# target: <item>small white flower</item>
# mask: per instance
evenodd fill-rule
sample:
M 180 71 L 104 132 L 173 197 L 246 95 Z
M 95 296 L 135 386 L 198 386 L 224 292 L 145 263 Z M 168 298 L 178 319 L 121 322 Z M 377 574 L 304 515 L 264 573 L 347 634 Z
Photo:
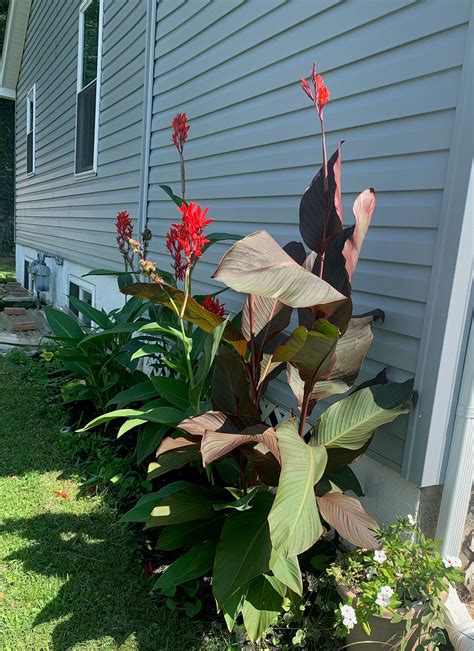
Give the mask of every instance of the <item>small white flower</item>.
M 442 558 L 443 562 L 446 568 L 460 568 L 462 567 L 462 563 L 460 559 L 457 557 L 448 555 Z
M 341 605 L 340 607 L 340 611 L 343 618 L 349 617 L 350 618 L 355 618 L 356 616 L 355 611 L 353 607 L 349 605 Z
M 353 618 L 347 617 L 343 619 L 343 624 L 349 629 L 353 629 L 357 621 L 356 617 L 354 616 Z
M 375 602 L 378 606 L 384 607 L 388 606 L 391 598 L 394 592 L 390 586 L 382 586 L 377 595 Z
M 408 513 L 407 518 L 409 525 L 414 526 L 415 524 L 415 520 L 411 514 L 409 514 Z
M 371 569 L 366 570 L 366 579 L 370 581 L 372 577 L 376 572 L 375 568 L 371 568 Z
M 375 550 L 374 553 L 374 560 L 379 563 L 383 563 L 386 559 L 387 558 L 385 552 L 382 550 Z
M 349 629 L 353 629 L 357 621 L 356 614 L 354 608 L 349 605 L 340 605 L 340 611 L 343 618 L 343 624 Z
M 390 598 L 394 593 L 393 589 L 389 586 L 382 586 L 379 592 L 379 594 L 381 594 L 390 599 Z

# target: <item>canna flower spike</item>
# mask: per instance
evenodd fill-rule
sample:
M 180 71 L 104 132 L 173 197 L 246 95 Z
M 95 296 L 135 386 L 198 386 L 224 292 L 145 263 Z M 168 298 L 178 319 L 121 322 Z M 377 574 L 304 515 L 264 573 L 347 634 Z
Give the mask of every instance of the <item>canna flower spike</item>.
M 322 119 L 323 110 L 330 97 L 330 92 L 325 84 L 322 76 L 316 73 L 316 65 L 314 62 L 311 78 L 314 89 L 314 93 L 309 83 L 305 78 L 301 78 L 301 85 L 304 92 L 306 93 L 313 103 L 319 115 L 320 119 Z
M 225 307 L 218 299 L 208 295 L 205 299 L 201 304 L 206 310 L 219 316 L 223 317 L 225 314 Z
M 187 206 L 184 202 L 179 209 L 182 214 L 181 222 L 172 224 L 166 238 L 166 246 L 173 259 L 173 266 L 175 270 L 175 275 L 178 280 L 183 280 L 187 272 L 193 267 L 195 263 L 204 253 L 205 244 L 210 241 L 204 237 L 204 228 L 215 220 L 207 219 L 208 208 L 202 210 L 201 206 L 191 201 Z
M 120 252 L 124 257 L 127 255 L 128 251 L 129 240 L 131 239 L 133 231 L 132 221 L 128 212 L 126 211 L 118 211 L 116 222 L 115 224 L 117 244 Z
M 182 155 L 185 143 L 190 129 L 190 125 L 188 124 L 187 119 L 186 113 L 179 113 L 172 119 L 172 141 L 177 149 L 180 155 Z

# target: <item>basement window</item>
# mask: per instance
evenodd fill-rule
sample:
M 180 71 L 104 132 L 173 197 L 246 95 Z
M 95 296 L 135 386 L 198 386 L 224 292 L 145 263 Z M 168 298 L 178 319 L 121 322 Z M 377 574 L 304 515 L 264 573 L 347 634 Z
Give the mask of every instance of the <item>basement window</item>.
M 34 85 L 27 94 L 26 117 L 26 169 L 27 175 L 33 175 L 35 172 L 35 142 L 36 120 L 36 86 Z
M 94 175 L 97 171 L 98 135 L 98 128 L 100 93 L 101 53 L 103 0 L 85 0 L 80 7 L 79 16 L 78 74 L 77 79 L 76 120 L 75 175 Z
M 73 297 L 81 300 L 89 305 L 93 306 L 93 291 L 85 288 L 85 287 L 71 280 L 69 282 L 69 297 Z M 92 326 L 90 318 L 80 312 L 74 304 L 69 299 L 69 311 L 76 316 L 81 323 L 88 327 Z

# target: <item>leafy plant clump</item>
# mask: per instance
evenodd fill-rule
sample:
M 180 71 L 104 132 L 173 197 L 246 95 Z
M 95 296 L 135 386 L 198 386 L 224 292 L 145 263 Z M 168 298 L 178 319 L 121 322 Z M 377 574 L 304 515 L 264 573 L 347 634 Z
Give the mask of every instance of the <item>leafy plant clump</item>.
M 419 649 L 428 647 L 433 651 L 446 642 L 443 630 L 445 623 L 443 600 L 449 586 L 462 581 L 461 560 L 447 555 L 443 559 L 436 548 L 441 544 L 426 537 L 411 515 L 406 518 L 399 518 L 397 523 L 381 528 L 378 536 L 382 547 L 371 554 L 364 550 L 356 550 L 351 553 L 340 553 L 338 558 L 326 572 L 337 584 L 350 590 L 351 596 L 336 611 L 336 628 L 339 636 L 343 637 L 357 625 L 361 626 L 367 635 L 371 636 L 371 623 L 375 615 L 383 616 L 388 610 L 392 623 L 405 622 L 405 634 L 407 638 L 413 633 L 414 607 L 424 607 L 420 620 Z
M 305 79 L 301 84 L 314 105 L 321 123 L 323 164 L 302 197 L 300 205 L 300 230 L 304 243 L 291 242 L 282 248 L 265 230 L 241 238 L 226 234 L 206 235 L 208 210 L 185 200 L 184 147 L 189 130 L 185 113 L 173 122 L 173 141 L 180 155 L 181 198 L 168 186 L 161 186 L 178 207 L 182 217 L 169 231 L 166 244 L 173 261 L 174 275 L 159 269 L 148 258 L 149 233 L 146 228 L 141 242 L 133 240 L 125 217 L 117 223 L 118 243 L 129 273 L 146 275 L 149 282 L 135 282 L 121 288 L 124 294 L 145 299 L 161 306 L 163 319 L 139 328 L 137 332 L 152 339 L 132 355 L 154 359 L 158 375 L 148 379 L 148 386 L 158 392 L 157 402 L 138 409 L 117 409 L 92 420 L 83 431 L 120 417 L 126 419 L 118 434 L 133 428 L 152 428 L 157 458 L 150 464 L 148 477 L 156 490 L 142 497 L 123 520 L 145 523 L 146 527 L 160 527 L 156 549 L 181 554 L 156 581 L 156 588 L 168 590 L 211 573 L 213 595 L 231 631 L 241 617 L 250 640 L 258 640 L 291 604 L 300 603 L 303 589 L 299 557 L 314 546 L 331 527 L 356 546 L 366 549 L 378 549 L 377 523 L 347 491 L 363 494 L 349 465 L 368 448 L 376 429 L 410 410 L 412 382 L 389 382 L 384 372 L 352 389 L 373 338 L 372 323 L 384 316 L 380 310 L 353 316 L 351 282 L 376 203 L 375 191 L 368 187 L 353 202 L 354 225 L 343 228 L 341 190 L 341 142 L 331 158 L 327 159 L 323 112 L 330 95 L 320 75 L 313 69 L 313 90 Z M 233 290 L 247 295 L 240 315 L 226 317 L 215 297 L 192 297 L 192 271 L 209 244 L 224 239 L 238 239 L 222 259 L 213 277 Z M 271 381 L 283 372 L 298 405 L 291 418 L 277 426 L 262 418 L 261 401 Z M 328 397 L 348 394 L 324 410 L 312 423 L 309 419 L 317 404 Z M 194 469 L 177 478 L 172 473 L 190 465 Z M 146 380 L 132 395 L 135 400 L 145 388 Z

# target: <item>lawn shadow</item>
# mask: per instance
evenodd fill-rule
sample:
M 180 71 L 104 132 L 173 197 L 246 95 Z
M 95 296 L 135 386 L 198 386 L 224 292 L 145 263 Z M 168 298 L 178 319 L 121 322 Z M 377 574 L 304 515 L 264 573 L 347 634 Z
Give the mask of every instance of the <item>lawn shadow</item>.
M 89 642 L 85 648 L 97 648 L 89 645 L 93 640 L 102 640 L 100 648 L 119 648 L 149 651 L 156 649 L 174 651 L 199 649 L 204 632 L 199 626 L 193 631 L 187 622 L 181 622 L 181 627 L 170 623 L 171 615 L 149 594 L 153 582 L 131 552 L 132 538 L 112 518 L 110 514 L 99 511 L 88 515 L 55 514 L 42 514 L 26 519 L 8 519 L 0 529 L 0 536 L 9 533 L 22 536 L 26 544 L 5 560 L 21 561 L 25 574 L 34 573 L 39 575 L 60 577 L 64 583 L 54 598 L 44 605 L 34 620 L 33 626 L 61 619 L 52 630 L 50 648 L 54 651 L 64 651 Z

